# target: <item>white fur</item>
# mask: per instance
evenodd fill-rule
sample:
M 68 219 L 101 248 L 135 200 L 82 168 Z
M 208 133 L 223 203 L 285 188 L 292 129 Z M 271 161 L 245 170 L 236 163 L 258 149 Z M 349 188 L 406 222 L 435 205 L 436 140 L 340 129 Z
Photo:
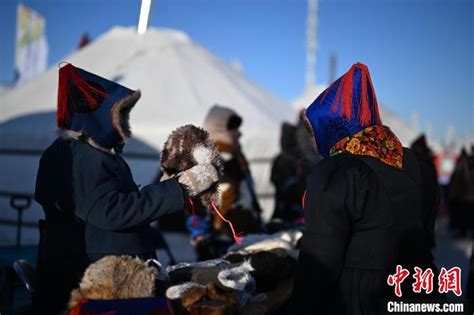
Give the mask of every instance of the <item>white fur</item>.
M 198 287 L 205 288 L 205 286 L 192 282 L 187 282 L 182 284 L 173 286 L 168 288 L 166 291 L 166 296 L 168 299 L 175 300 L 180 298 L 189 290 L 193 288 Z
M 220 283 L 224 286 L 228 288 L 241 291 L 245 289 L 248 285 L 255 281 L 249 273 L 254 270 L 249 261 L 246 261 L 237 267 L 223 270 L 219 272 L 217 277 Z
M 169 276 L 167 272 L 160 262 L 156 259 L 149 259 L 146 261 L 147 265 L 153 264 L 156 269 L 157 269 L 158 273 L 157 277 L 156 278 L 157 280 L 168 281 L 170 280 Z
M 70 138 L 72 139 L 79 140 L 83 133 L 67 129 L 60 129 L 59 128 L 58 133 L 62 138 L 66 139 Z M 86 141 L 88 144 L 96 149 L 105 153 L 111 154 L 115 154 L 114 150 L 109 150 L 103 147 L 97 143 L 91 138 L 89 137 L 88 136 Z
M 180 139 L 179 143 L 179 147 L 178 152 L 181 153 L 184 151 L 184 139 Z
M 244 240 L 241 244 L 234 244 L 228 248 L 228 252 L 233 252 L 239 250 L 253 251 L 262 250 L 269 250 L 277 248 L 282 248 L 288 250 L 294 249 L 298 241 L 302 236 L 302 231 L 295 231 L 289 230 L 287 231 L 282 231 L 271 235 L 265 234 L 247 234 Z
M 170 273 L 174 271 L 182 268 L 191 267 L 212 267 L 228 265 L 230 264 L 230 262 L 226 260 L 220 259 L 211 259 L 213 260 L 209 260 L 203 261 L 190 263 L 188 262 L 182 262 L 172 266 L 168 266 L 166 269 L 167 272 Z
M 225 161 L 227 161 L 232 160 L 230 159 L 234 156 L 230 153 L 226 152 L 221 152 L 221 158 Z
M 196 147 L 192 150 L 192 154 L 194 159 L 197 163 L 198 164 L 210 164 L 211 162 L 211 157 L 212 151 L 207 148 L 201 145 Z

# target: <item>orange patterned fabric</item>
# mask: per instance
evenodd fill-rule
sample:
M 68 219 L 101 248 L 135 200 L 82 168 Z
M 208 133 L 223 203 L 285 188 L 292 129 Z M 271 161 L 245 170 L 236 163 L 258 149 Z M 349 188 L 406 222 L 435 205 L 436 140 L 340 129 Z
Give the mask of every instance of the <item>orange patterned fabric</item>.
M 330 155 L 333 156 L 344 152 L 356 155 L 361 155 L 374 157 L 387 164 L 400 169 L 403 169 L 403 147 L 400 141 L 391 130 L 387 126 L 379 125 L 374 125 L 366 128 L 351 136 L 345 137 L 338 141 L 330 150 Z

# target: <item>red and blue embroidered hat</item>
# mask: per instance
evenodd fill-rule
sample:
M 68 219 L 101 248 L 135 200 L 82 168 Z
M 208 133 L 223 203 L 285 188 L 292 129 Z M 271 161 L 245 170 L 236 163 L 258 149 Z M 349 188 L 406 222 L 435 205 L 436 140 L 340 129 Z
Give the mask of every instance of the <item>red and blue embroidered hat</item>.
M 57 124 L 60 129 L 71 130 L 77 132 L 83 137 L 90 138 L 106 149 L 120 148 L 131 135 L 128 119 L 130 112 L 140 97 L 140 91 L 134 91 L 116 83 L 74 66 L 68 63 L 59 69 Z
M 302 117 L 308 127 L 313 135 L 319 152 L 322 156 L 327 157 L 331 148 L 342 138 L 352 135 L 369 126 L 382 124 L 379 113 L 377 101 L 375 93 L 367 66 L 361 63 L 356 63 L 342 76 L 335 81 L 323 92 L 319 95 L 316 99 L 307 109 L 302 112 Z

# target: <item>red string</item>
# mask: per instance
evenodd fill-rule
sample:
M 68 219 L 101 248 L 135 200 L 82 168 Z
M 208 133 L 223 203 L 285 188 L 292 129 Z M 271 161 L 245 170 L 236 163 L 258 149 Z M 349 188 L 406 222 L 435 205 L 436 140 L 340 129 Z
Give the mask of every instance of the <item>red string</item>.
M 69 84 L 72 83 L 84 96 L 88 105 L 92 108 L 96 108 L 100 105 L 96 97 L 97 96 L 107 97 L 107 93 L 94 87 L 87 83 L 87 81 L 82 78 L 75 67 L 70 63 L 59 69 L 58 96 L 58 100 L 57 123 L 60 128 L 64 126 L 70 121 L 68 104 Z
M 305 190 L 303 195 L 302 198 L 302 206 L 304 210 L 305 207 L 305 202 L 306 190 Z
M 213 209 L 222 220 L 226 222 L 230 226 L 235 242 L 240 245 L 242 242 L 244 238 L 237 235 L 232 224 L 229 220 L 225 219 L 224 217 L 219 211 L 215 205 L 214 202 L 211 202 L 211 205 Z
M 169 314 L 170 315 L 174 314 L 170 299 L 169 299 L 165 297 L 167 304 L 167 311 L 168 311 L 167 315 Z
M 193 221 L 193 223 L 192 223 L 194 227 L 196 227 L 200 224 L 199 223 L 195 214 L 195 208 L 194 204 L 191 197 L 190 199 L 189 197 L 188 202 L 190 205 L 192 213 Z

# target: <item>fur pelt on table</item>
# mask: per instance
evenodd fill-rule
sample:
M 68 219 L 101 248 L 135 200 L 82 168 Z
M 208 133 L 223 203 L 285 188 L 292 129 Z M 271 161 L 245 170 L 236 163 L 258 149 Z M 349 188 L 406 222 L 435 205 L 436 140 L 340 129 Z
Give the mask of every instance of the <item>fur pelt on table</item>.
M 150 266 L 144 261 L 138 258 L 133 258 L 129 256 L 107 256 L 88 266 L 81 281 L 79 288 L 75 289 L 71 294 L 69 305 L 71 309 L 83 299 L 94 300 L 107 300 L 136 298 L 153 297 L 155 289 L 155 279 L 158 273 L 156 268 Z

